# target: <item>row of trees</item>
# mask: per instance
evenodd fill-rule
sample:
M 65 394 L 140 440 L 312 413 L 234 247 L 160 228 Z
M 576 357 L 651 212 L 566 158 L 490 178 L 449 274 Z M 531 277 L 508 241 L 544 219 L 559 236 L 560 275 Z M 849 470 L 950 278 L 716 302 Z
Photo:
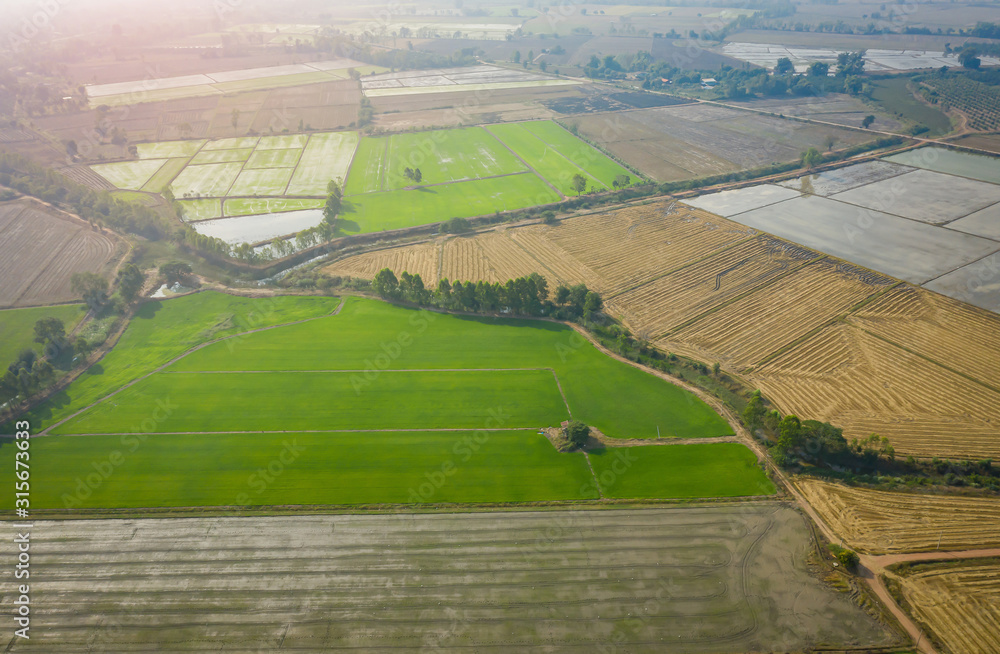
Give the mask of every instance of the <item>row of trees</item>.
M 444 308 L 476 312 L 494 313 L 499 312 L 518 315 L 549 316 L 565 319 L 589 318 L 602 309 L 603 305 L 600 295 L 581 284 L 569 287 L 562 285 L 557 287 L 551 300 L 547 280 L 538 273 L 512 279 L 503 284 L 498 283 L 441 280 L 433 290 L 426 287 L 420 275 L 402 272 L 398 278 L 390 268 L 383 268 L 375 276 L 371 284 L 372 290 L 383 298 L 408 301 L 421 305 L 432 305 Z

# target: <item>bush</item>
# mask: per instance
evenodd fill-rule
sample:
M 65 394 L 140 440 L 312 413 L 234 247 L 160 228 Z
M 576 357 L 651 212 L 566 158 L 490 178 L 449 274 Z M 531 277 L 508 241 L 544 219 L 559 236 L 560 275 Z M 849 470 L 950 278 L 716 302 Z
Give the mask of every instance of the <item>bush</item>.
M 572 445 L 578 448 L 583 447 L 587 442 L 590 436 L 590 427 L 581 421 L 571 420 L 563 430 L 565 435 Z

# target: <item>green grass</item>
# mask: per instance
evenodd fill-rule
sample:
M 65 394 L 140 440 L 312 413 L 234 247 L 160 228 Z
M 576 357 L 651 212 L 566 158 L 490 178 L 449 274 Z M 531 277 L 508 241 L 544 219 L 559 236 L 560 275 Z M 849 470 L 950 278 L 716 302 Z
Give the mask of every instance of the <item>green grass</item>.
M 124 191 L 120 190 L 110 192 L 114 198 L 127 203 L 150 207 L 155 206 L 157 202 L 156 198 L 145 193 L 134 191 Z
M 161 193 L 187 165 L 189 159 L 179 158 L 167 160 L 165 164 L 158 170 L 140 190 L 153 193 Z
M 486 177 L 526 171 L 527 167 L 490 133 L 481 127 L 464 128 L 392 135 L 389 140 L 389 155 L 385 177 L 387 190 L 401 189 L 413 185 L 413 181 L 404 176 L 405 168 L 420 168 L 422 175 L 421 184 L 433 184 Z
M 174 158 L 186 158 L 194 156 L 206 141 L 202 139 L 200 140 L 192 140 L 146 143 L 140 143 L 136 145 L 139 157 L 143 159 Z
M 600 178 L 606 176 L 613 170 L 618 174 L 628 174 L 625 170 L 587 144 L 577 139 L 561 128 L 547 121 L 543 121 L 561 131 L 572 140 L 568 141 L 549 128 L 545 128 L 537 123 L 514 123 L 491 125 L 489 129 L 564 195 L 576 195 L 572 185 L 573 176 L 581 173 L 587 180 L 587 191 L 592 187 L 600 190 L 608 187 Z M 541 138 L 535 131 L 539 132 L 547 139 L 552 139 L 552 145 Z
M 222 150 L 216 149 L 210 150 L 206 148 L 199 152 L 190 162 L 192 165 L 237 162 L 245 162 L 251 155 L 253 149 L 249 148 Z
M 354 195 L 379 191 L 383 189 L 382 173 L 385 164 L 389 137 L 380 138 L 362 138 L 358 146 L 347 177 L 344 191 L 345 195 Z
M 338 132 L 334 133 L 313 134 L 310 138 L 289 185 L 288 193 L 296 195 L 326 195 L 326 189 L 330 179 L 339 180 L 342 186 L 347 175 L 358 140 L 357 132 Z
M 297 164 L 302 153 L 301 149 L 277 149 L 273 150 L 256 150 L 247 162 L 245 168 L 249 169 L 262 168 L 294 168 Z
M 37 509 L 93 507 L 110 508 L 443 502 L 513 502 L 596 498 L 592 478 L 583 455 L 557 453 L 544 437 L 533 432 L 513 431 L 509 432 L 389 432 L 341 434 L 217 434 L 210 437 L 185 435 L 48 437 L 32 440 L 32 507 Z M 0 459 L 8 470 L 13 470 L 13 447 L 8 441 L 0 443 Z
M 257 151 L 270 150 L 297 149 L 301 149 L 305 147 L 309 138 L 307 134 L 282 134 L 284 135 L 266 136 L 261 137 L 257 145 Z
M 293 172 L 293 170 L 285 168 L 271 169 L 243 170 L 230 189 L 228 195 L 233 196 L 274 195 L 283 195 Z
M 629 171 L 589 144 L 579 139 L 559 125 L 551 121 L 532 121 L 523 124 L 530 132 L 563 155 L 594 178 L 598 179 L 606 188 L 611 188 L 615 177 L 622 174 L 631 175 Z
M 222 213 L 221 202 L 219 199 L 198 199 L 196 200 L 181 200 L 180 203 L 183 208 L 183 215 L 182 217 L 184 221 L 192 221 L 216 218 L 221 217 Z
M 240 173 L 242 167 L 242 163 L 223 163 L 197 166 L 188 166 L 178 175 L 170 186 L 176 198 L 181 199 L 189 194 L 193 197 L 219 197 L 225 195 Z
M 202 149 L 203 151 L 216 150 L 243 149 L 254 149 L 259 141 L 259 137 L 233 137 L 214 140 L 206 143 Z
M 871 97 L 887 111 L 897 115 L 906 121 L 925 126 L 929 128 L 928 136 L 945 134 L 951 130 L 951 122 L 947 115 L 915 98 L 907 87 L 908 76 L 901 76 L 880 80 L 872 81 L 872 90 Z
M 77 381 L 29 414 L 34 429 L 38 430 L 68 416 L 98 399 L 168 362 L 190 348 L 214 339 L 247 331 L 251 329 L 325 315 L 334 309 L 340 301 L 335 298 L 281 297 L 254 299 L 231 296 L 209 291 L 160 302 L 149 302 L 142 306 L 115 347 L 99 362 L 90 367 Z M 244 341 L 239 338 L 231 340 L 225 347 L 238 351 Z
M 535 428 L 556 424 L 569 418 L 551 371 L 543 370 L 472 371 L 384 371 L 375 383 L 369 385 L 358 372 L 162 373 L 151 376 L 54 430 L 56 434 L 96 433 L 272 431 L 298 430 L 419 429 L 481 428 L 495 411 L 505 413 L 504 428 Z M 150 428 L 144 423 L 161 401 L 177 408 Z M 252 400 L 252 412 L 243 402 L 226 399 Z
M 90 165 L 90 168 L 99 175 L 118 188 L 136 191 L 140 190 L 163 165 L 167 161 L 164 159 L 149 159 L 145 160 Z
M 560 197 L 536 175 L 524 173 L 505 177 L 466 181 L 445 185 L 351 196 L 346 198 L 341 216 L 343 231 L 350 233 L 364 233 L 408 227 L 443 221 L 455 217 L 469 217 L 522 208 L 559 201 Z
M 678 387 L 641 370 L 609 358 L 563 325 L 539 321 L 468 318 L 400 308 L 380 302 L 350 298 L 338 316 L 251 335 L 241 341 L 239 356 L 234 358 L 224 343 L 206 347 L 171 365 L 170 371 L 295 370 L 356 370 L 364 381 L 366 369 L 435 369 L 552 368 L 557 374 L 574 416 L 595 426 L 609 436 L 624 438 L 656 438 L 658 426 L 662 436 L 687 437 L 721 436 L 733 433 L 729 425 L 708 406 Z M 370 384 L 361 385 L 364 393 L 382 383 L 383 375 L 376 375 Z M 330 408 L 345 400 L 331 396 L 326 402 Z M 406 346 L 398 345 L 403 334 L 413 340 Z M 357 402 L 353 391 L 348 402 Z M 482 402 L 494 405 L 485 395 Z
M 238 216 L 280 212 L 322 208 L 325 204 L 325 200 L 319 199 L 279 198 L 238 198 L 225 200 L 225 208 L 226 216 Z
M 629 448 L 610 448 L 589 453 L 589 457 L 604 496 L 611 498 L 648 498 L 652 499 L 748 496 L 773 494 L 776 488 L 758 465 L 755 455 L 745 446 L 737 443 L 709 443 L 680 445 L 653 445 Z
M 23 349 L 30 347 L 40 352 L 42 346 L 34 342 L 34 326 L 37 321 L 43 318 L 53 317 L 62 320 L 68 333 L 81 321 L 85 314 L 84 305 L 79 304 L 4 310 L 0 311 L 0 370 L 4 371 Z

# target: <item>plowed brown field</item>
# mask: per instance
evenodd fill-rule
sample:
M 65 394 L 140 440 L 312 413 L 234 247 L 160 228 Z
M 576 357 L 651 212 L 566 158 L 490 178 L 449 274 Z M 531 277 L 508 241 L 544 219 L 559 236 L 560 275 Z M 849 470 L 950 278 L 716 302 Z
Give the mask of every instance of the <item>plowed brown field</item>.
M 793 482 L 831 528 L 851 547 L 867 553 L 875 554 L 982 549 L 1000 546 L 1000 497 L 974 497 L 879 491 L 826 482 L 802 476 Z
M 45 305 L 75 299 L 70 287 L 70 277 L 77 272 L 98 272 L 113 263 L 116 241 L 102 233 L 94 232 L 83 222 L 43 209 L 41 205 L 24 201 L 0 203 L 0 308 Z

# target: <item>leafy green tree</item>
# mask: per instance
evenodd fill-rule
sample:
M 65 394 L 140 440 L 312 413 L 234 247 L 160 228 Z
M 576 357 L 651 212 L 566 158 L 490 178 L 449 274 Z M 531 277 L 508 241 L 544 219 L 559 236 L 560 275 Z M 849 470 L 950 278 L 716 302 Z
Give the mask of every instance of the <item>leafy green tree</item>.
M 558 304 L 562 305 L 567 303 L 569 301 L 570 293 L 570 289 L 564 285 L 558 285 L 555 292 L 554 301 Z
M 820 152 L 814 147 L 810 147 L 807 151 L 803 152 L 801 156 L 801 160 L 804 167 L 811 168 L 817 165 L 823 161 L 823 158 Z
M 422 173 L 420 169 L 419 168 L 415 168 L 413 172 L 413 178 L 416 183 L 420 183 L 422 180 Z
M 326 203 L 323 210 L 324 222 L 335 227 L 337 217 L 342 209 L 342 191 L 339 184 L 335 180 L 331 180 L 327 185 L 328 195 Z
M 85 303 L 93 310 L 97 310 L 103 307 L 107 302 L 108 281 L 105 278 L 95 273 L 86 272 L 84 273 L 76 273 L 71 278 L 71 288 L 74 293 L 82 298 Z
M 866 53 L 864 50 L 853 52 L 843 52 L 838 54 L 837 61 L 837 77 L 845 77 L 853 75 L 859 75 L 864 72 L 865 60 L 864 58 Z
M 839 563 L 845 568 L 851 570 L 855 570 L 860 563 L 860 556 L 855 552 L 845 548 L 839 548 L 836 553 L 836 557 Z
M 65 326 L 62 320 L 54 317 L 47 317 L 37 321 L 34 326 L 35 342 L 43 344 L 60 344 L 66 339 Z
M 631 179 L 629 175 L 625 174 L 619 174 L 614 178 L 613 183 L 613 188 L 626 188 L 631 185 Z
M 372 282 L 372 289 L 379 295 L 384 298 L 395 297 L 398 292 L 399 284 L 398 280 L 390 268 L 382 268 L 375 276 Z
M 593 291 L 590 291 L 586 294 L 583 308 L 584 308 L 585 313 L 590 314 L 600 311 L 604 305 L 599 294 Z
M 787 57 L 782 57 L 777 60 L 774 72 L 777 75 L 784 75 L 795 71 L 792 61 Z
M 967 46 L 959 53 L 958 58 L 959 61 L 962 66 L 967 69 L 979 69 L 981 65 L 981 60 L 979 57 L 979 52 L 974 46 Z
M 823 62 L 814 62 L 807 68 L 807 74 L 812 77 L 828 77 L 830 65 Z
M 580 195 L 586 188 L 587 181 L 585 177 L 578 173 L 573 176 L 571 184 L 574 190 Z
M 867 129 L 875 122 L 876 118 L 874 115 L 866 115 L 863 119 L 861 125 L 862 129 Z
M 145 278 L 141 270 L 134 264 L 125 264 L 119 271 L 116 279 L 121 297 L 128 303 L 133 302 L 143 288 Z
M 751 396 L 743 412 L 743 418 L 748 427 L 752 432 L 762 427 L 764 418 L 766 411 L 760 390 L 755 390 Z
M 799 444 L 801 435 L 801 421 L 797 416 L 790 414 L 781 419 L 779 426 L 778 448 L 786 453 Z
M 513 62 L 516 63 L 520 63 L 521 59 L 521 54 L 519 50 L 515 50 L 513 54 Z
M 590 427 L 585 423 L 575 420 L 571 420 L 563 429 L 563 433 L 569 441 L 574 447 L 581 448 L 586 445 L 590 437 Z

